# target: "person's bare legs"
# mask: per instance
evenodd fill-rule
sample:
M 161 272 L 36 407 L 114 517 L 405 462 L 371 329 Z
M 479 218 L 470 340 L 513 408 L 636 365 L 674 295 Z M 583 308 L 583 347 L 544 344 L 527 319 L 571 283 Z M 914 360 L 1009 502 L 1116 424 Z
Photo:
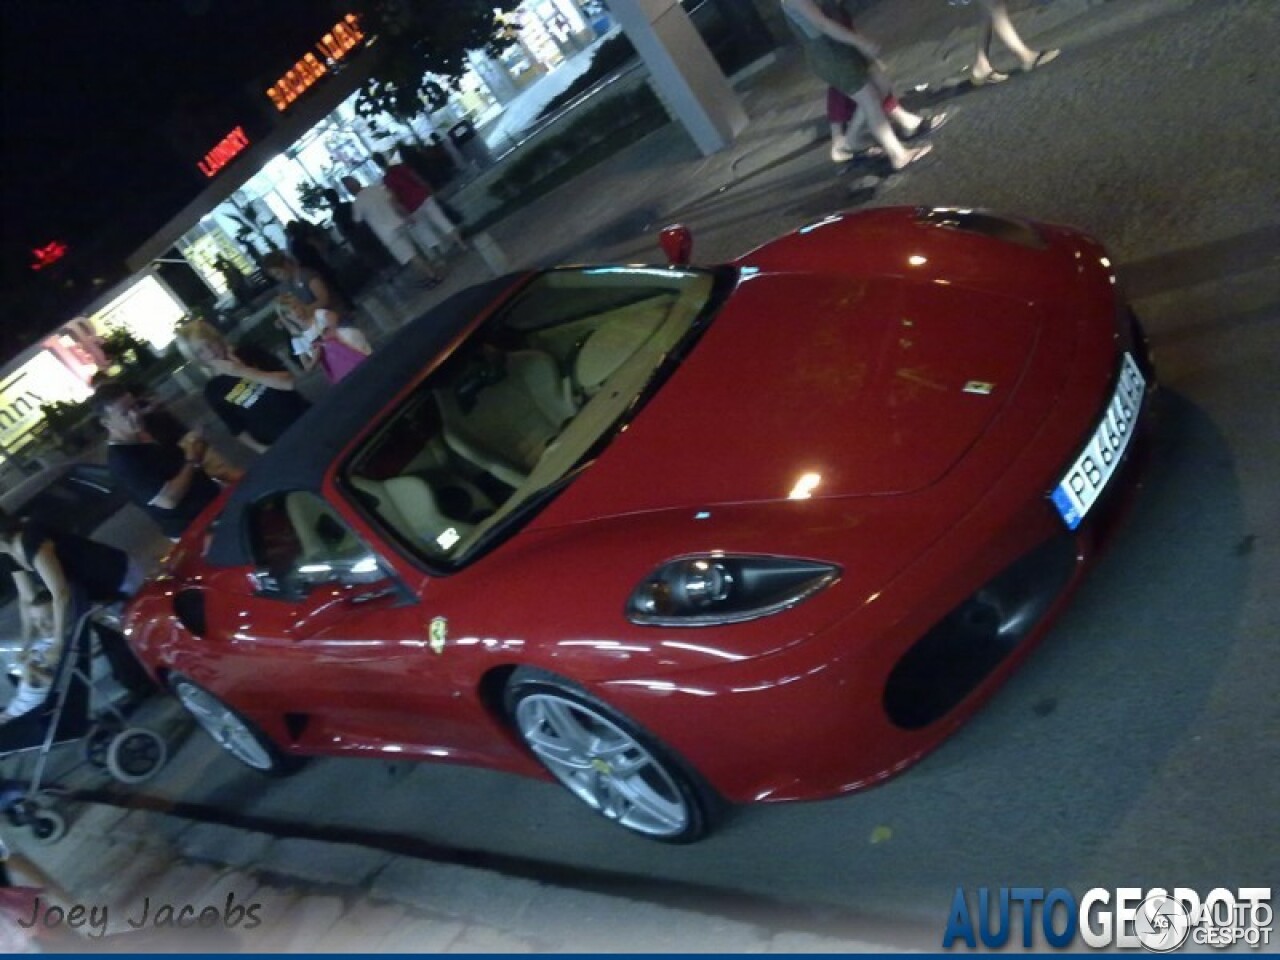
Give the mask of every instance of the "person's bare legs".
M 860 118 L 876 141 L 884 150 L 893 168 L 899 170 L 930 151 L 932 146 L 927 145 L 914 149 L 908 149 L 900 141 L 884 111 L 881 101 L 882 95 L 873 80 L 869 81 L 853 95 L 856 106 L 854 121 L 850 126 L 852 134 Z
M 977 83 L 985 83 L 998 82 L 1007 79 L 1007 75 L 994 70 L 989 58 L 989 54 L 992 37 L 992 25 L 990 13 L 984 10 L 983 20 L 973 66 L 971 72 L 972 79 Z
M 851 144 L 846 138 L 846 124 L 831 122 L 830 126 L 831 138 L 831 158 L 833 162 L 842 163 L 852 160 L 854 153 Z
M 1046 55 L 1057 56 L 1057 51 L 1034 51 L 1025 44 L 1013 25 L 1005 0 L 977 0 L 987 16 L 973 71 L 975 79 L 990 78 L 993 72 L 989 59 L 989 48 L 993 32 L 1019 60 L 1023 70 L 1029 70 L 1041 62 L 1047 62 Z
M 914 135 L 924 121 L 923 117 L 905 109 L 895 94 L 892 83 L 884 72 L 877 68 L 873 68 L 870 77 L 881 99 L 881 103 L 888 118 L 900 134 L 909 138 Z
M 411 262 L 416 274 L 422 281 L 434 284 L 442 281 L 442 275 L 440 271 L 427 256 L 420 252 L 415 252 Z

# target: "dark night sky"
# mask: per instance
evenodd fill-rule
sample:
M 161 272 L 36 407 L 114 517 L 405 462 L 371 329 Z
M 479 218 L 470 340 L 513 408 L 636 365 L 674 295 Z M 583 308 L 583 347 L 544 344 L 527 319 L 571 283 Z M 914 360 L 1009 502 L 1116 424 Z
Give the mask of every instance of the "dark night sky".
M 310 47 L 349 8 L 338 0 L 3 0 L 0 6 L 0 101 L 2 105 L 3 271 L 0 360 L 66 318 L 95 295 L 94 277 L 114 282 L 123 275 L 123 259 L 200 192 L 207 183 L 195 165 L 222 136 L 241 123 L 252 136 L 265 134 L 271 109 L 262 91 Z M 32 249 L 56 239 L 71 247 L 63 263 L 39 273 L 31 272 Z

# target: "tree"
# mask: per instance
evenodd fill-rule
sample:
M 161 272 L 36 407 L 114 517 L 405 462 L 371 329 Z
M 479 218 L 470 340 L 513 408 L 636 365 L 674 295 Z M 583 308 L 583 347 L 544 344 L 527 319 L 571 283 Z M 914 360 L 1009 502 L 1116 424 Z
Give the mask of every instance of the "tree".
M 516 41 L 514 30 L 506 29 L 495 14 L 516 9 L 520 0 L 452 0 L 430 3 L 419 0 L 360 0 L 357 8 L 362 28 L 368 37 L 376 37 L 382 56 L 374 74 L 366 83 L 356 104 L 359 115 L 368 117 L 384 112 L 405 122 L 422 111 L 424 101 L 434 109 L 444 105 L 449 94 L 439 80 L 455 87 L 469 66 L 467 51 L 482 50 L 494 56 Z

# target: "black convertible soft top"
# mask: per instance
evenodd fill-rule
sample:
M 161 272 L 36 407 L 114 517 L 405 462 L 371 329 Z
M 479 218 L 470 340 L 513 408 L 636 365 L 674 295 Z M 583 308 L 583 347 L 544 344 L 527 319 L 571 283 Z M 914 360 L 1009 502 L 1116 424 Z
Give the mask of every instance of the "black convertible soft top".
M 206 560 L 216 566 L 240 566 L 253 561 L 243 512 L 267 495 L 296 490 L 319 492 L 326 471 L 344 448 L 383 411 L 387 404 L 404 387 L 414 380 L 475 318 L 532 274 L 514 273 L 459 291 L 407 324 L 331 390 L 257 460 L 233 492 L 213 527 Z

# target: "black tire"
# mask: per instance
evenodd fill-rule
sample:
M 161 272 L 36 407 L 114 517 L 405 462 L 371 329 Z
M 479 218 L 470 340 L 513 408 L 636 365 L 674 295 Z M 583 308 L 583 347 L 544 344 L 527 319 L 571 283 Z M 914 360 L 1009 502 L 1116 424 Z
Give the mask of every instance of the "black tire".
M 541 670 L 520 667 L 512 674 L 504 693 L 504 704 L 511 727 L 548 772 L 582 803 L 620 826 L 646 838 L 674 844 L 694 843 L 714 830 L 724 805 L 699 776 L 660 742 L 622 714 L 571 681 Z M 593 745 L 585 755 L 573 755 L 574 727 Z M 623 764 L 633 768 L 623 776 L 618 773 Z
M 281 777 L 297 772 L 306 763 L 303 759 L 286 754 L 253 722 L 228 705 L 214 694 L 182 675 L 173 673 L 168 680 L 170 689 L 187 711 L 215 742 L 247 767 L 268 776 Z

